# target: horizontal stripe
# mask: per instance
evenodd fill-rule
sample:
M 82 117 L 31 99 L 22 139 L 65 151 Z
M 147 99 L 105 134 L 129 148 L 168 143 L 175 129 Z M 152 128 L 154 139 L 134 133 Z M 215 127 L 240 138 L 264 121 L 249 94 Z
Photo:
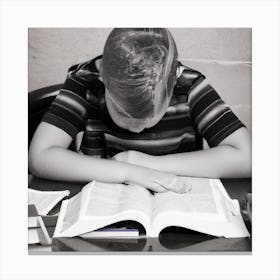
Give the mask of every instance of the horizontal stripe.
M 238 120 L 234 121 L 236 122 L 231 123 L 231 125 L 227 127 L 227 129 L 223 131 L 224 132 L 218 134 L 214 137 L 212 138 L 210 142 L 210 146 L 217 146 L 225 139 L 234 132 L 242 127 L 245 127 L 245 125 L 241 122 Z
M 61 105 L 62 106 L 66 107 L 69 111 L 73 111 L 85 118 L 87 114 L 88 104 L 83 98 L 76 94 L 70 91 L 63 89 L 62 89 L 54 101 L 54 103 L 57 103 Z
M 212 110 L 216 108 L 215 107 L 225 103 L 220 99 L 218 99 L 210 103 L 203 107 L 203 110 L 196 116 L 194 121 L 196 122 L 194 123 L 200 123 L 205 116 Z
M 68 78 L 70 80 L 80 85 L 80 86 L 84 86 L 82 82 L 80 82 L 76 79 L 74 78 L 72 74 L 74 73 L 72 72 L 70 72 Z
M 79 120 L 82 122 L 84 122 L 86 118 L 86 115 L 84 115 L 77 113 L 77 111 L 72 110 L 65 104 L 60 103 L 62 102 L 54 102 L 50 108 L 52 110 L 56 111 L 57 113 L 57 115 L 61 115 L 61 117 L 70 118 L 71 120 L 71 118 Z
M 86 128 L 86 132 L 89 133 L 93 133 L 93 134 L 97 132 L 104 132 L 108 131 L 108 129 L 106 125 L 100 120 L 90 119 L 87 120 Z
M 216 92 L 217 91 L 214 91 L 212 87 L 208 86 L 210 87 L 205 88 L 205 92 L 201 92 L 200 96 L 197 97 L 199 98 L 196 98 L 194 103 L 191 104 L 191 113 L 193 118 L 195 118 L 207 107 L 212 104 L 217 100 L 221 100 L 221 99 Z
M 235 124 L 239 122 L 239 120 L 235 120 L 234 122 L 230 123 L 227 125 L 223 127 L 224 128 L 220 130 L 209 139 L 209 142 L 212 142 L 214 138 L 216 138 L 220 135 L 224 133 L 230 126 L 234 126 Z
M 70 111 L 62 109 L 61 107 L 56 104 L 53 104 L 49 110 L 48 112 L 54 115 L 66 120 L 74 126 L 78 130 L 84 129 L 85 125 L 85 119 L 84 119 L 79 116 L 75 114 L 73 114 L 73 111 Z
M 176 142 L 169 145 L 163 145 L 165 146 L 160 145 L 155 147 L 156 146 L 139 146 L 136 148 L 128 146 L 125 146 L 118 143 L 112 142 L 106 142 L 106 152 L 108 156 L 112 156 L 117 153 L 124 151 L 133 149 L 142 152 L 154 155 L 161 155 L 173 153 L 192 151 L 196 149 L 197 149 L 195 140 L 193 139 L 182 139 L 182 141 L 180 142 Z
M 47 112 L 44 116 L 41 121 L 44 122 L 48 123 L 57 127 L 61 129 L 71 136 L 71 138 L 73 138 L 74 139 L 78 132 L 76 127 L 66 120 L 60 117 L 49 112 Z
M 214 146 L 213 145 L 212 143 L 214 140 L 213 138 L 218 132 L 223 130 L 223 128 L 231 124 L 236 122 L 237 120 L 242 124 L 238 119 L 232 112 L 233 111 L 230 111 L 225 114 L 218 120 L 211 125 L 204 133 L 203 136 L 207 141 L 210 146 Z M 212 139 L 213 140 L 211 143 L 210 139 Z
M 209 85 L 208 81 L 206 79 L 202 79 L 204 80 L 199 81 L 193 85 L 188 94 L 189 98 L 189 100 L 190 104 L 191 104 L 196 96 L 196 95 L 200 95 L 206 87 L 210 86 Z
M 88 102 L 85 98 L 74 92 L 70 90 L 66 89 L 61 89 L 60 94 L 60 95 L 64 97 L 68 97 L 74 100 L 80 104 L 84 107 L 86 108 L 88 106 Z
M 184 133 L 184 134 L 178 137 L 164 139 L 150 140 L 132 140 L 119 138 L 109 134 L 105 134 L 106 143 L 114 143 L 118 144 L 122 146 L 136 149 L 149 146 L 150 147 L 166 146 L 180 143 L 184 138 L 194 139 L 194 135 L 190 133 Z
M 143 139 L 160 138 L 164 138 L 173 137 L 181 135 L 186 132 L 195 132 L 194 124 L 190 118 L 187 114 L 177 115 L 165 117 L 156 125 L 152 128 L 146 129 L 140 133 L 134 133 L 119 127 L 113 122 L 108 113 L 103 116 L 103 123 L 107 127 L 103 129 L 111 134 L 112 134 L 121 138 L 128 139 Z M 91 120 L 88 120 L 87 127 L 91 124 Z M 91 130 L 95 130 L 93 125 Z
M 175 104 L 171 106 L 170 105 L 167 109 L 166 115 L 164 116 L 168 116 L 180 114 L 185 114 L 190 112 L 190 108 L 188 104 L 186 103 L 178 103 L 180 104 Z
M 86 132 L 83 138 L 82 143 L 81 145 L 88 148 L 104 148 L 105 146 L 105 139 L 104 134 L 93 136 L 89 136 Z
M 72 78 L 69 77 L 69 74 L 65 81 L 63 87 L 63 89 L 70 90 L 80 95 L 81 96 L 85 97 L 86 91 L 87 91 L 86 87 Z
M 220 104 L 214 108 L 205 115 L 204 116 L 199 123 L 197 123 L 198 130 L 201 132 L 202 132 L 204 128 L 210 124 L 214 120 L 224 113 L 227 112 L 231 111 L 230 110 L 223 102 L 222 104 Z
M 215 123 L 216 123 L 227 114 L 231 113 L 231 111 L 229 108 L 226 110 L 221 114 L 213 120 L 208 122 L 207 126 L 206 124 L 201 130 L 201 134 L 204 135 L 205 133 L 210 127 L 215 125 Z
M 96 156 L 105 157 L 105 155 L 106 151 L 102 148 L 101 150 L 100 148 L 98 149 L 85 147 L 81 147 L 80 151 L 84 154 L 87 155 L 92 156 Z

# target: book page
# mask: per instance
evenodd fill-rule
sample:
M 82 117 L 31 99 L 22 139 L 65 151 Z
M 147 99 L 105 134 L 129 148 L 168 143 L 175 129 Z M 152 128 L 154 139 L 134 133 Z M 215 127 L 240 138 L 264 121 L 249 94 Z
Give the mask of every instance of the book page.
M 120 217 L 120 220 L 133 220 L 138 218 L 142 215 L 136 215 L 136 213 L 129 214 L 133 211 L 137 211 L 146 216 L 149 222 L 152 209 L 153 195 L 146 189 L 140 186 L 119 184 L 110 184 L 93 181 L 85 186 L 80 193 L 65 202 L 62 206 L 57 224 L 56 235 L 63 236 L 75 236 L 115 223 Z
M 37 210 L 39 215 L 47 215 L 52 208 L 61 200 L 70 194 L 70 190 L 60 191 L 40 191 L 29 188 L 28 189 L 28 204 L 34 204 Z
M 165 211 L 170 211 L 168 210 L 192 213 L 212 213 L 214 214 L 218 212 L 216 205 L 212 188 L 210 184 L 209 179 L 199 178 L 191 178 L 191 182 L 192 186 L 190 191 L 184 194 L 180 194 L 172 192 L 161 193 L 155 194 L 155 200 L 153 212 L 153 217 Z
M 82 192 L 80 192 L 70 199 L 68 201 L 66 212 L 63 220 L 62 227 L 62 231 L 65 231 L 75 223 L 78 221 L 79 217 L 80 210 L 82 205 Z
M 153 195 L 146 189 L 140 186 L 133 185 L 115 184 L 107 184 L 98 182 L 94 182 L 94 185 L 90 188 L 87 206 L 84 215 L 87 216 L 111 216 L 126 211 L 137 210 L 142 212 L 149 216 L 151 215 L 152 209 Z

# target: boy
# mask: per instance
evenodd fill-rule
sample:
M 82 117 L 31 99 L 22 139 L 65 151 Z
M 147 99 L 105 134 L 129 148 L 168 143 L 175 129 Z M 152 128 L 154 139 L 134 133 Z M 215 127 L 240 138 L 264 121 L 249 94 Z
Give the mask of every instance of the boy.
M 188 176 L 211 177 L 243 177 L 250 176 L 251 169 L 250 140 L 246 128 L 223 102 L 201 73 L 184 66 L 178 62 L 176 45 L 168 29 L 141 28 L 133 29 L 124 29 L 114 29 L 110 34 L 105 44 L 103 55 L 88 62 L 71 67 L 63 87 L 37 129 L 30 146 L 29 155 L 29 165 L 32 173 L 38 176 L 51 179 L 79 181 L 130 182 L 139 184 L 158 192 L 169 190 L 181 192 L 185 186 L 174 183 L 176 179 L 172 174 Z M 76 139 L 76 146 L 79 153 L 67 150 L 73 139 Z M 202 150 L 201 138 L 205 137 L 211 149 Z

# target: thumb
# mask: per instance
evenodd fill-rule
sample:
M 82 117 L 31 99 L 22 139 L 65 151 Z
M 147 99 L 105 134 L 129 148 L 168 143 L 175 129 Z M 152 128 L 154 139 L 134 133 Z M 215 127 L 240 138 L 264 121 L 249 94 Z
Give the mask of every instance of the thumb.
M 171 191 L 178 193 L 185 193 L 191 190 L 191 183 L 189 179 L 187 178 L 186 180 L 182 178 L 178 177 L 174 175 L 175 176 L 173 176 L 169 178 L 164 178 L 160 180 L 156 180 L 155 182 L 161 186 Z
M 181 178 L 176 176 L 171 182 L 170 187 L 174 192 L 181 193 L 186 193 L 190 191 L 192 186 L 191 187 L 191 182 L 189 178 Z

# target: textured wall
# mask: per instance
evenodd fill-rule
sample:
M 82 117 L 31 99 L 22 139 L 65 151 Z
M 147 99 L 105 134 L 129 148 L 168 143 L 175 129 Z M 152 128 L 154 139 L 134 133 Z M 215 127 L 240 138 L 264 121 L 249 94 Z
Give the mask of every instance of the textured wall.
M 246 125 L 251 129 L 251 29 L 221 28 L 170 28 L 171 31 L 177 44 L 180 60 L 184 63 L 204 73 L 211 81 L 214 86 L 222 97 L 231 107 Z M 29 31 L 29 50 L 28 57 L 29 64 L 28 87 L 29 91 L 50 85 L 63 82 L 68 68 L 72 65 L 76 63 L 88 60 L 102 53 L 105 41 L 111 29 L 93 28 L 31 28 Z

